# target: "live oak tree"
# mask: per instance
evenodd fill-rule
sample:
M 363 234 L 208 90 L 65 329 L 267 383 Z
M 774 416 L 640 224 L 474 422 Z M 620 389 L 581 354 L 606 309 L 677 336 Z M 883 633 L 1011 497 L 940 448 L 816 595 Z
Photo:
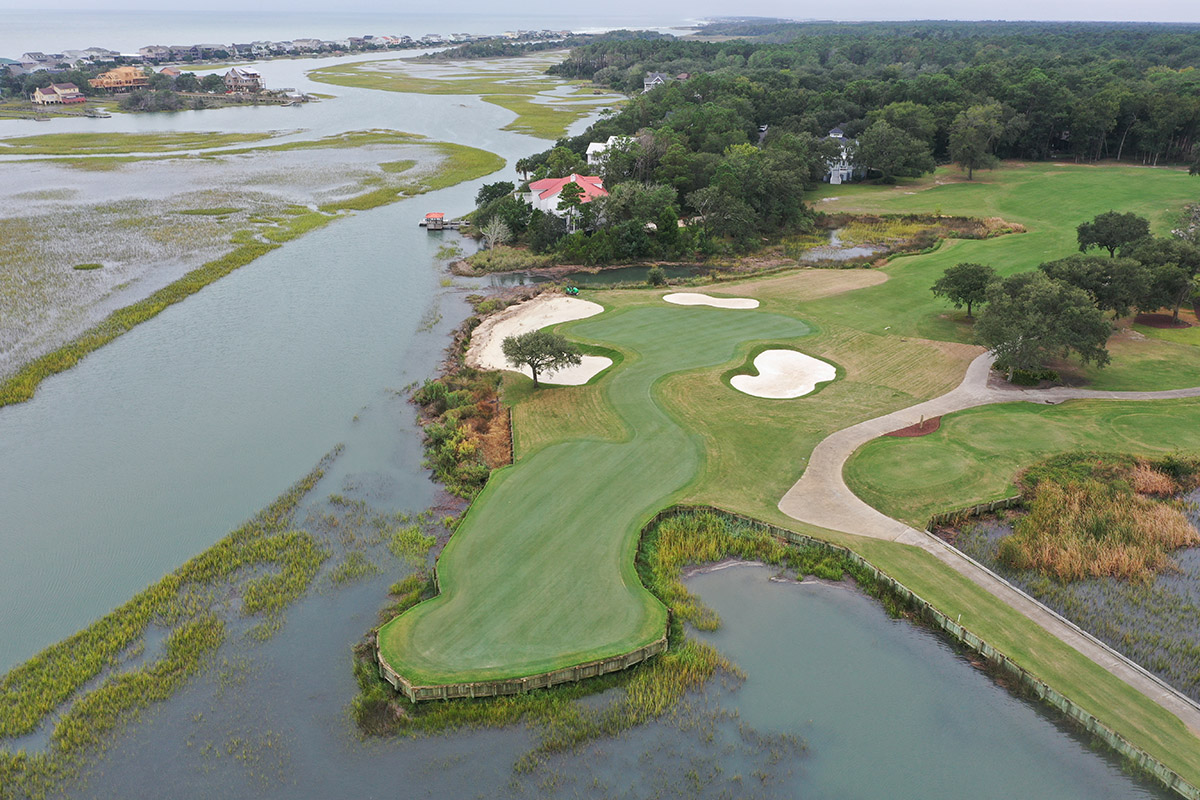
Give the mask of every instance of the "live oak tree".
M 1008 369 L 1010 378 L 1013 370 L 1030 370 L 1040 368 L 1050 359 L 1076 353 L 1084 363 L 1094 363 L 1102 367 L 1110 361 L 1105 344 L 1113 328 L 1085 290 L 1050 278 L 1040 270 L 1017 274 L 991 284 L 987 293 L 987 306 L 981 313 L 975 326 L 977 340 L 996 355 L 997 363 Z
M 936 165 L 932 154 L 925 143 L 881 118 L 867 128 L 859 137 L 853 149 L 853 160 L 856 166 L 879 172 L 884 183 L 892 183 L 896 177 L 916 177 L 934 170 Z
M 1111 257 L 1115 257 L 1117 249 L 1149 236 L 1149 221 L 1135 213 L 1120 213 L 1111 210 L 1097 216 L 1090 222 L 1081 223 L 1077 228 L 1077 236 L 1080 252 L 1086 252 L 1089 248 L 1098 247 L 1107 249 Z
M 1115 317 L 1127 316 L 1135 308 L 1145 308 L 1153 279 L 1150 269 L 1137 260 L 1126 258 L 1110 258 L 1082 255 L 1075 255 L 1043 264 L 1038 268 L 1052 279 L 1059 280 L 1086 291 L 1101 310 L 1112 311 Z
M 506 337 L 502 343 L 502 352 L 509 363 L 515 367 L 526 366 L 530 368 L 535 388 L 539 385 L 538 377 L 541 372 L 553 372 L 568 366 L 581 364 L 582 358 L 578 348 L 561 335 L 545 330 L 537 330 L 514 336 Z
M 941 278 L 930 289 L 937 296 L 947 298 L 956 308 L 967 307 L 967 316 L 972 317 L 973 306 L 986 301 L 987 288 L 997 277 L 993 268 L 987 265 L 963 262 L 947 269 Z
M 1002 109 L 999 103 L 971 106 L 959 113 L 950 126 L 949 139 L 950 159 L 968 172 L 968 180 L 973 180 L 973 172 L 977 169 L 993 169 L 999 161 L 993 151 L 996 142 L 1003 132 Z

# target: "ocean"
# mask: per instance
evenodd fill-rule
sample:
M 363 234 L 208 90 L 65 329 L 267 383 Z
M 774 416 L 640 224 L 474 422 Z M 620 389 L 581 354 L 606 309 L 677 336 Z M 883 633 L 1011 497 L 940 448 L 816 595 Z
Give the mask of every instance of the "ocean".
M 0 8 L 0 56 L 15 59 L 27 51 L 55 52 L 96 46 L 132 53 L 142 46 L 286 40 L 302 37 L 329 39 L 368 34 L 421 36 L 447 33 L 496 34 L 515 29 L 543 29 L 591 32 L 621 28 L 667 30 L 693 27 L 698 21 L 683 19 L 669 12 L 615 15 L 580 4 L 576 13 L 448 14 L 388 12 L 373 13 L 279 12 L 240 11 L 234 14 L 192 10 L 116 11 L 90 10 L 11 10 Z

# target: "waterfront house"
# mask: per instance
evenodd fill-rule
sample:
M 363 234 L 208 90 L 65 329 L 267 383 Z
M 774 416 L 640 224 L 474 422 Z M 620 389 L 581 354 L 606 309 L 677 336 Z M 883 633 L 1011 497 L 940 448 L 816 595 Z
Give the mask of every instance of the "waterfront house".
M 172 78 L 178 78 L 183 72 L 177 67 L 171 66 L 167 66 L 158 71 L 162 74 Z
M 125 92 L 144 87 L 149 86 L 149 77 L 142 68 L 130 66 L 122 66 L 101 74 L 89 80 L 89 84 L 94 88 L 103 89 L 110 91 Z
M 224 82 L 228 91 L 235 92 L 247 92 L 256 93 L 264 89 L 265 85 L 261 76 L 258 71 L 248 67 L 233 67 L 224 75 Z
M 170 49 L 165 46 L 147 46 L 139 48 L 138 52 L 146 61 L 155 62 L 155 63 L 165 61 L 170 58 Z
M 74 83 L 60 83 L 37 89 L 33 92 L 32 102 L 41 105 L 77 104 L 86 102 L 86 98 Z
M 608 195 L 601 178 L 596 176 L 582 176 L 574 173 L 564 178 L 548 178 L 532 182 L 529 186 L 529 192 L 524 196 L 525 202 L 534 208 L 561 218 L 567 218 L 568 210 L 559 208 L 560 195 L 564 187 L 570 183 L 576 183 L 583 191 L 579 199 L 583 205 L 599 197 L 604 197 Z

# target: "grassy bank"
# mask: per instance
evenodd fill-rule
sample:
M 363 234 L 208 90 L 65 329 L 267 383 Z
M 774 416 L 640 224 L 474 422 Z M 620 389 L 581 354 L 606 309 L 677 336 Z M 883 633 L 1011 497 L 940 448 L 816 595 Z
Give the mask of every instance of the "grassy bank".
M 289 149 L 305 147 L 344 147 L 389 144 L 421 144 L 435 149 L 444 158 L 435 170 L 410 175 L 400 167 L 411 167 L 415 162 L 386 162 L 392 166 L 382 184 L 356 196 L 323 205 L 317 212 L 297 205 L 285 208 L 279 214 L 248 219 L 255 226 L 233 232 L 231 239 L 236 249 L 193 270 L 144 299 L 123 307 L 59 348 L 29 362 L 0 383 L 0 407 L 30 399 L 43 379 L 73 367 L 80 359 L 222 277 L 291 240 L 334 221 L 341 213 L 374 208 L 397 200 L 481 177 L 502 167 L 504 160 L 489 152 L 457 144 L 429 142 L 420 137 L 393 131 L 362 131 L 324 139 L 277 146 Z M 220 218 L 239 210 L 230 206 L 185 210 L 193 216 Z
M 225 638 L 225 626 L 215 611 L 240 597 L 240 615 L 264 617 L 264 631 L 278 626 L 277 615 L 307 589 L 328 553 L 309 532 L 292 530 L 296 507 L 320 479 L 336 455 L 335 451 L 273 503 L 221 541 L 75 635 L 49 647 L 4 675 L 0 682 L 0 740 L 23 735 L 51 725 L 49 747 L 36 754 L 0 750 L 0 798 L 40 797 L 76 774 L 84 757 L 101 749 L 110 734 L 138 710 L 165 699 L 188 680 Z M 161 655 L 138 666 L 136 657 L 151 626 L 167 632 Z
M 203 150 L 257 142 L 277 136 L 278 132 L 260 133 L 169 132 L 151 133 L 114 133 L 91 132 L 87 133 L 58 133 L 0 139 L 0 155 L 103 155 L 141 153 L 161 153 L 174 151 Z
M 611 106 L 624 99 L 613 94 L 594 95 L 577 91 L 565 96 L 546 92 L 570 83 L 544 75 L 545 71 L 561 54 L 550 55 L 531 58 L 481 60 L 433 67 L 428 64 L 392 62 L 367 62 L 326 67 L 310 72 L 309 77 L 319 82 L 373 90 L 435 95 L 478 96 L 483 100 L 513 112 L 518 117 L 503 128 L 554 141 L 565 135 L 569 126 L 602 106 Z

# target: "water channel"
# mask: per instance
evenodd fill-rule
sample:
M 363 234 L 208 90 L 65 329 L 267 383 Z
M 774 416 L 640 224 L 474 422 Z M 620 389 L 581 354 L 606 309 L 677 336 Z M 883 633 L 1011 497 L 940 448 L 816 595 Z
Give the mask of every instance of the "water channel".
M 845 586 L 772 582 L 764 569 L 734 568 L 697 576 L 690 585 L 721 613 L 726 625 L 709 639 L 746 670 L 746 681 L 717 681 L 671 718 L 554 759 L 532 774 L 514 774 L 513 764 L 533 741 L 525 729 L 473 732 L 421 740 L 362 741 L 344 712 L 355 691 L 348 648 L 372 625 L 393 573 L 334 589 L 321 586 L 289 611 L 284 629 L 263 645 L 230 639 L 213 668 L 126 730 L 73 796 L 92 797 L 608 797 L 1026 797 L 1085 798 L 1160 797 L 1031 706 L 1003 691 L 929 632 L 887 618 L 878 605 Z M 33 401 L 0 410 L 0 631 L 0 670 L 9 668 L 87 624 L 212 543 L 279 494 L 339 442 L 346 448 L 313 497 L 348 491 L 380 508 L 421 510 L 438 495 L 424 470 L 411 408 L 396 390 L 433 373 L 449 332 L 466 313 L 462 288 L 441 285 L 445 272 L 432 255 L 442 240 L 415 225 L 424 210 L 467 211 L 479 181 L 355 215 L 288 244 L 168 310 L 42 385 Z M 277 83 L 338 94 L 337 100 L 300 108 L 254 108 L 55 122 L 55 130 L 250 130 L 306 128 L 305 138 L 374 127 L 399 129 L 492 150 L 512 162 L 546 143 L 499 130 L 512 115 L 477 98 L 403 95 L 312 85 L 301 74 L 319 61 L 273 63 Z M 4 121 L 0 136 L 27 134 L 31 126 Z

